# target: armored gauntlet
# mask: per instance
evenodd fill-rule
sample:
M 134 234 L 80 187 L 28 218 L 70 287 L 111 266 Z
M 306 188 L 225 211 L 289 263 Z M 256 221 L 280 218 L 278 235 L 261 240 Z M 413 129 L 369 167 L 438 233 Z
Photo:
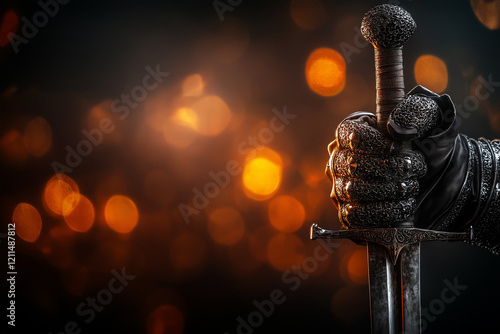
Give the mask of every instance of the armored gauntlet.
M 449 231 L 464 231 L 472 224 L 476 235 L 471 242 L 498 254 L 500 250 L 500 223 L 498 219 L 500 212 L 500 186 L 497 180 L 500 151 L 500 142 L 491 142 L 483 138 L 475 140 L 458 133 L 455 108 L 449 96 L 436 94 L 418 85 L 406 97 L 391 113 L 387 125 L 390 137 L 376 130 L 376 116 L 367 112 L 358 112 L 349 116 L 337 127 L 335 140 L 328 147 L 330 158 L 327 164 L 326 173 L 333 183 L 331 197 L 339 212 L 339 219 L 346 228 L 381 227 L 380 223 L 399 226 L 412 222 L 416 227 Z

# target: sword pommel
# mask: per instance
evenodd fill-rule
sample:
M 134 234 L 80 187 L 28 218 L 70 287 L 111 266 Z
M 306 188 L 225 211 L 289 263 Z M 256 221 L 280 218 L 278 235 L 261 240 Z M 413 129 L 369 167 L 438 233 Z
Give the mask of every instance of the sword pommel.
M 362 21 L 361 31 L 366 40 L 370 42 L 375 48 L 391 48 L 402 47 L 407 40 L 412 36 L 416 29 L 416 24 L 411 15 L 404 9 L 394 5 L 385 4 L 374 7 L 366 13 Z

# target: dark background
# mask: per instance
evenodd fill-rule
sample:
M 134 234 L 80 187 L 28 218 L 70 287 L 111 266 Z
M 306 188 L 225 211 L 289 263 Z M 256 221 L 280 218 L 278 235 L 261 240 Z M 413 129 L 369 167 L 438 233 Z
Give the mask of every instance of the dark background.
M 25 201 L 39 209 L 43 221 L 41 237 L 34 244 L 17 239 L 17 333 L 60 333 L 67 321 L 76 320 L 84 333 L 150 333 L 151 313 L 161 305 L 173 305 L 182 315 L 182 323 L 173 315 L 164 315 L 165 330 L 158 333 L 237 333 L 238 317 L 246 318 L 255 308 L 252 301 L 268 299 L 272 289 L 283 289 L 287 298 L 254 333 L 360 333 L 369 331 L 369 304 L 367 284 L 346 280 L 346 258 L 361 248 L 345 240 L 328 261 L 328 268 L 303 282 L 294 293 L 282 280 L 282 273 L 264 260 L 251 259 L 247 245 L 221 246 L 212 241 L 207 230 L 208 214 L 218 206 L 235 206 L 245 221 L 246 233 L 257 235 L 259 228 L 267 226 L 267 201 L 246 200 L 239 177 L 186 226 L 176 206 L 192 201 L 194 187 L 201 187 L 209 180 L 208 172 L 224 169 L 228 159 L 244 160 L 236 151 L 237 144 L 260 129 L 259 124 L 270 120 L 272 107 L 281 110 L 284 105 L 298 117 L 269 145 L 289 160 L 277 195 L 292 194 L 304 203 L 307 218 L 296 234 L 303 242 L 302 254 L 311 255 L 316 244 L 308 239 L 309 223 L 320 222 L 323 227 L 340 228 L 336 211 L 329 201 L 330 183 L 323 177 L 315 185 L 307 183 L 298 166 L 307 158 L 317 175 L 321 174 L 327 159 L 326 145 L 333 139 L 335 127 L 344 117 L 357 110 L 374 110 L 373 48 L 365 47 L 348 62 L 346 88 L 334 97 L 322 97 L 310 91 L 303 73 L 308 55 L 319 46 L 339 50 L 342 42 L 353 44 L 354 27 L 377 1 L 322 1 L 327 21 L 313 32 L 299 28 L 290 17 L 290 1 L 241 1 L 221 22 L 211 1 L 95 1 L 71 0 L 16 54 L 9 43 L 0 48 L 0 133 L 23 128 L 31 117 L 43 116 L 52 129 L 52 148 L 40 158 L 30 157 L 14 162 L 2 155 L 0 192 L 3 233 L 16 205 Z M 158 65 L 170 74 L 161 85 L 167 93 L 178 94 L 183 78 L 199 72 L 206 81 L 205 93 L 221 96 L 234 114 L 229 129 L 217 136 L 197 138 L 189 147 L 181 149 L 137 139 L 145 116 L 141 106 L 119 125 L 120 140 L 99 148 L 69 175 L 96 206 L 96 223 L 88 232 L 74 235 L 63 241 L 49 235 L 50 229 L 65 222 L 44 212 L 41 194 L 48 179 L 54 174 L 50 163 L 64 160 L 66 146 L 78 143 L 89 109 L 105 100 L 113 100 L 142 81 L 145 67 Z M 419 28 L 404 48 L 406 88 L 416 85 L 412 66 L 421 54 L 433 54 L 446 62 L 449 77 L 446 91 L 457 104 L 465 100 L 479 75 L 500 82 L 500 31 L 487 29 L 476 17 L 469 1 L 401 1 L 401 5 L 411 13 Z M 441 295 L 445 279 L 468 287 L 430 323 L 424 333 L 499 333 L 500 259 L 484 250 L 463 244 L 430 243 L 422 245 L 422 307 L 426 308 Z M 119 235 L 103 224 L 100 186 L 133 198 L 141 216 L 137 227 L 128 235 Z M 74 310 L 83 301 L 108 285 L 111 270 L 124 267 L 136 277 L 90 324 L 85 324 Z M 460 131 L 472 137 L 497 138 L 500 133 L 500 94 L 495 92 L 464 122 Z M 171 264 L 174 238 L 181 234 L 197 235 L 197 241 L 185 247 L 202 247 L 200 265 L 184 271 Z M 144 194 L 143 175 L 151 168 L 162 169 L 169 177 L 158 185 L 160 195 L 154 200 Z M 0 6 L 0 14 L 13 9 L 19 17 L 31 18 L 40 8 L 36 2 L 3 0 Z M 69 266 L 60 266 L 57 257 L 69 256 Z M 350 78 L 363 78 L 365 85 L 350 85 Z M 126 184 L 114 187 L 115 174 Z M 51 257 L 41 251 L 45 246 L 52 247 Z M 261 234 L 269 239 L 275 231 Z

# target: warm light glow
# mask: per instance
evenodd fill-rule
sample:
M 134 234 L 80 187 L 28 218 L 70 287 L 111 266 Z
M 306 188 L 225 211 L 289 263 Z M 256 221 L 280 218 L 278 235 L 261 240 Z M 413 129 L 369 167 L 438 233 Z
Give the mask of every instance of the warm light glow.
M 327 48 L 320 48 L 313 51 L 308 58 L 305 71 L 308 84 L 311 90 L 320 95 L 325 96 L 331 96 L 336 95 L 341 92 L 345 84 L 346 65 L 343 58 L 337 51 Z
M 500 28 L 500 0 L 471 0 L 471 6 L 477 18 L 483 25 L 489 29 L 494 30 Z
M 197 138 L 197 134 L 193 128 L 189 127 L 184 124 L 180 124 L 172 119 L 168 119 L 164 121 L 162 129 L 162 133 L 167 143 L 174 147 L 179 148 L 186 148 Z
M 253 199 L 260 200 L 264 200 L 272 196 L 277 190 L 281 182 L 282 170 L 282 161 L 280 156 L 274 151 L 264 147 L 261 151 L 250 153 L 249 156 L 255 155 L 254 157 L 248 160 L 245 165 L 242 178 L 247 196 Z
M 3 47 L 10 43 L 9 34 L 12 33 L 16 33 L 18 27 L 19 19 L 16 13 L 12 10 L 8 10 L 4 14 L 0 28 L 0 46 Z
M 292 234 L 278 233 L 269 242 L 267 246 L 267 258 L 271 265 L 275 268 L 282 271 L 290 270 L 293 265 L 299 266 L 302 262 L 304 258 L 305 249 L 304 243 L 296 235 Z
M 205 262 L 206 256 L 206 246 L 204 240 L 195 234 L 187 233 L 177 235 L 170 245 L 170 250 L 168 253 L 173 266 L 178 270 L 187 271 L 199 270 Z
M 360 249 L 353 252 L 350 257 L 347 264 L 347 268 L 349 277 L 354 283 L 361 284 L 368 284 L 368 267 L 366 250 Z
M 291 16 L 294 22 L 300 27 L 306 30 L 315 30 L 320 27 L 326 23 L 326 13 L 324 8 L 320 1 L 316 0 L 292 0 L 290 4 L 290 8 Z
M 52 141 L 52 133 L 50 125 L 46 121 L 43 117 L 37 117 L 30 121 L 26 127 L 24 133 L 24 144 L 28 152 L 37 157 L 41 157 L 50 149 Z
M 69 214 L 73 210 L 77 203 L 76 204 L 77 197 L 74 196 L 68 197 L 74 194 L 79 194 L 79 189 L 75 181 L 74 181 L 68 176 L 64 174 L 56 174 L 48 181 L 44 189 L 43 198 L 44 203 L 49 211 L 50 212 L 57 215 Z M 69 197 L 68 200 L 65 199 Z
M 298 230 L 302 225 L 305 219 L 305 210 L 301 202 L 290 196 L 279 196 L 271 201 L 269 205 L 268 212 L 270 221 L 273 227 L 279 231 L 284 232 L 293 232 Z
M 232 208 L 224 207 L 217 209 L 211 213 L 209 217 L 208 228 L 210 235 L 216 243 L 223 245 L 233 245 L 239 242 L 243 236 L 245 231 L 245 224 L 239 212 Z
M 139 213 L 137 208 L 134 202 L 128 197 L 121 195 L 115 195 L 109 198 L 105 206 L 105 210 L 104 212 L 106 221 L 109 226 L 110 227 L 117 232 L 122 233 L 128 233 L 132 231 L 136 226 L 138 222 L 139 217 Z
M 230 110 L 226 103 L 218 96 L 207 96 L 201 98 L 192 105 L 192 109 L 195 111 L 198 122 L 197 123 L 197 131 L 201 134 L 207 136 L 212 136 L 220 134 L 228 125 L 231 119 L 232 115 Z
M 37 209 L 31 205 L 26 203 L 19 203 L 14 210 L 12 218 L 12 222 L 15 226 L 16 235 L 22 239 L 28 242 L 35 242 L 38 238 L 40 234 L 42 225 L 41 217 Z
M 154 310 L 149 316 L 147 322 L 147 330 L 148 334 L 179 334 L 183 333 L 184 327 L 184 319 L 182 314 L 175 306 L 169 305 L 161 305 Z
M 10 130 L 3 135 L 0 139 L 0 151 L 5 159 L 10 162 L 16 164 L 21 164 L 25 162 L 28 157 L 28 153 L 24 145 L 22 135 L 16 130 Z
M 172 121 L 180 125 L 183 125 L 189 127 L 193 129 L 197 129 L 197 124 L 198 122 L 196 113 L 190 108 L 179 108 L 176 112 L 171 118 Z
M 195 74 L 188 76 L 183 82 L 182 86 L 183 96 L 199 96 L 203 93 L 205 85 L 202 76 L 199 74 Z
M 421 55 L 417 60 L 414 67 L 414 71 L 416 82 L 421 85 L 435 92 L 436 93 L 440 93 L 446 89 L 448 81 L 448 74 L 446 64 L 439 58 L 435 56 L 431 55 Z
M 85 232 L 89 230 L 92 226 L 94 222 L 95 215 L 94 208 L 90 200 L 81 194 L 73 193 L 65 198 L 63 202 L 63 211 L 64 219 L 68 226 L 72 229 L 77 232 Z

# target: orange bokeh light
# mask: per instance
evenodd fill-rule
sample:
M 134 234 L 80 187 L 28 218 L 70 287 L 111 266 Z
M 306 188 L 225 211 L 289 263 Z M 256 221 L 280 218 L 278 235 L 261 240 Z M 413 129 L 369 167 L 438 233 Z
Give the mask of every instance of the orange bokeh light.
M 325 24 L 327 16 L 324 8 L 320 1 L 316 0 L 292 0 L 290 4 L 290 9 L 292 20 L 300 27 L 306 30 L 315 30 Z
M 69 214 L 73 210 L 77 203 L 76 202 L 77 197 L 73 196 L 66 200 L 67 197 L 75 194 L 79 194 L 79 189 L 77 184 L 69 176 L 62 174 L 57 174 L 50 178 L 45 187 L 43 195 L 43 201 L 49 211 L 50 212 L 57 215 Z
M 305 219 L 305 209 L 301 202 L 291 196 L 279 196 L 271 201 L 268 208 L 268 213 L 271 224 L 277 230 L 281 232 L 293 232 L 298 230 L 302 225 Z
M 13 213 L 12 221 L 15 225 L 16 235 L 22 239 L 28 242 L 35 242 L 40 235 L 42 226 L 42 222 L 41 217 L 37 209 L 31 205 L 26 203 L 19 203 L 16 207 Z
M 180 125 L 183 125 L 191 128 L 196 130 L 197 128 L 198 119 L 196 113 L 190 108 L 182 107 L 184 108 L 179 108 L 176 112 L 171 118 L 172 121 Z
M 414 67 L 414 73 L 417 84 L 421 85 L 437 93 L 440 93 L 446 89 L 448 81 L 448 74 L 446 64 L 439 58 L 435 56 L 431 55 L 421 55 L 417 60 Z
M 196 114 L 197 120 L 197 126 L 196 130 L 201 134 L 207 136 L 212 136 L 220 134 L 229 124 L 232 117 L 231 111 L 225 102 L 219 96 L 207 96 L 201 98 L 192 105 L 191 107 Z
M 52 143 L 52 132 L 50 126 L 44 118 L 40 117 L 36 117 L 29 122 L 25 128 L 23 139 L 26 150 L 34 156 L 39 157 L 43 156 L 50 148 Z
M 246 195 L 251 198 L 257 200 L 264 200 L 270 198 L 277 190 L 281 182 L 282 176 L 282 160 L 279 154 L 272 150 L 267 148 L 263 148 L 255 154 L 255 151 L 249 154 L 249 158 L 245 165 L 242 178 Z
M 129 197 L 121 195 L 114 195 L 108 199 L 107 203 L 106 203 L 104 212 L 106 223 L 107 221 L 108 226 L 117 232 L 122 233 L 130 233 L 136 226 L 138 222 L 139 217 L 139 213 L 137 208 L 135 204 Z
M 0 28 L 0 46 L 3 47 L 7 45 L 10 41 L 9 35 L 10 33 L 14 33 L 17 31 L 19 20 L 18 15 L 12 10 L 8 10 L 4 14 Z
M 486 27 L 491 30 L 494 30 L 500 28 L 500 0 L 470 0 L 471 6 L 478 20 Z
M 366 250 L 360 249 L 353 252 L 350 257 L 347 263 L 347 268 L 349 277 L 352 282 L 359 284 L 368 284 L 368 270 L 367 255 Z
M 346 66 L 344 58 L 335 50 L 327 48 L 320 48 L 313 51 L 308 58 L 305 71 L 307 82 L 311 90 L 320 95 L 325 96 L 331 96 L 336 95 L 341 92 L 345 85 L 346 71 Z
M 149 315 L 147 322 L 147 330 L 148 334 L 181 334 L 184 329 L 184 318 L 181 312 L 176 307 L 171 305 L 166 304 L 158 307 Z
M 305 251 L 305 246 L 302 240 L 297 237 L 296 235 L 292 234 L 278 233 L 269 242 L 267 246 L 267 257 L 270 264 L 275 268 L 281 271 L 290 270 L 293 265 L 299 266 L 303 262 Z
M 239 242 L 243 236 L 245 231 L 245 224 L 239 212 L 232 208 L 227 207 L 223 207 L 217 209 L 210 214 L 208 224 L 208 230 L 210 235 L 215 242 L 219 244 L 228 246 L 233 245 Z
M 89 230 L 92 226 L 94 222 L 95 214 L 93 205 L 88 198 L 80 194 L 74 193 L 65 198 L 63 205 L 63 211 L 64 219 L 67 225 L 73 230 L 77 232 L 85 232 Z M 71 208 L 71 210 L 66 210 L 67 207 Z M 74 205 L 72 209 L 71 207 Z
M 184 96 L 199 96 L 203 93 L 205 85 L 202 76 L 199 74 L 193 74 L 184 79 L 182 86 L 183 97 Z
M 2 154 L 3 158 L 12 163 L 17 164 L 22 164 L 25 162 L 29 155 L 24 145 L 22 135 L 16 130 L 10 130 L 3 135 L 0 139 L 0 153 Z

